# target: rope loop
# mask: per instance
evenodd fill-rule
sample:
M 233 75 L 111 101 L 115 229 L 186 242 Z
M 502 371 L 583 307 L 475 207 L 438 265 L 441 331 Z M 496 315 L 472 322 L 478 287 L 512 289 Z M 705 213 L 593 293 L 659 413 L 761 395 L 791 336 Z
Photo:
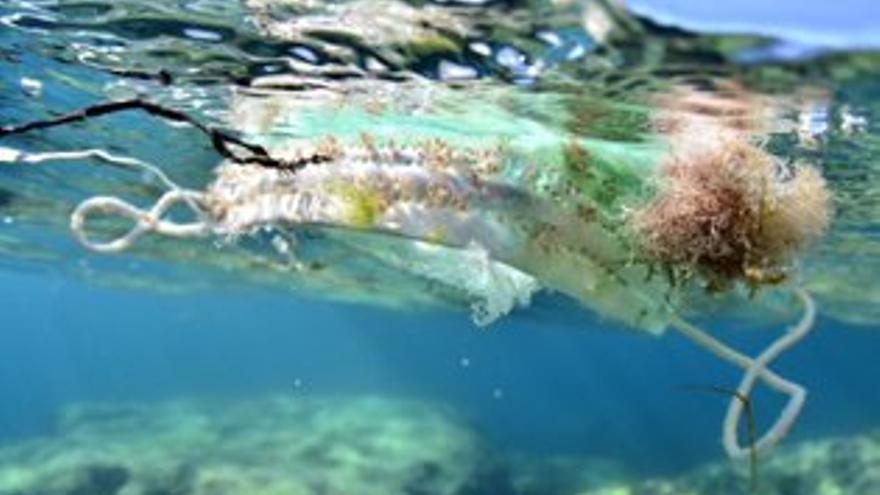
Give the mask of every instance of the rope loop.
M 161 218 L 178 203 L 184 203 L 202 219 L 204 215 L 197 206 L 203 199 L 203 193 L 181 189 L 176 189 L 164 193 L 151 209 L 144 210 L 116 197 L 108 196 L 97 196 L 84 201 L 78 205 L 71 215 L 70 226 L 77 240 L 87 248 L 100 253 L 117 253 L 127 250 L 143 235 L 149 233 L 156 233 L 171 237 L 182 238 L 202 237 L 210 232 L 209 225 L 203 220 L 185 223 L 177 223 Z M 128 232 L 114 239 L 104 242 L 100 242 L 90 239 L 86 231 L 86 223 L 89 217 L 94 214 L 115 215 L 131 220 L 135 223 Z
M 765 451 L 775 446 L 788 434 L 803 409 L 806 400 L 807 392 L 805 388 L 788 380 L 782 379 L 777 381 L 775 388 L 789 396 L 788 401 L 776 420 L 765 433 L 753 446 L 741 446 L 738 439 L 738 429 L 745 405 L 739 400 L 731 400 L 725 418 L 723 428 L 723 446 L 730 457 L 746 457 L 752 448 L 760 452 Z M 751 363 L 737 388 L 737 394 L 750 398 L 758 380 L 764 378 L 768 367 L 776 358 L 806 336 L 815 325 L 816 306 L 811 296 L 804 289 L 798 288 L 794 290 L 804 308 L 803 315 L 799 323 L 790 329 L 768 347 Z
M 799 323 L 773 342 L 756 358 L 749 357 L 721 342 L 707 332 L 678 317 L 673 317 L 673 326 L 685 336 L 722 359 L 744 370 L 745 374 L 729 404 L 722 428 L 722 444 L 728 456 L 735 459 L 749 457 L 756 453 L 761 453 L 774 447 L 785 438 L 795 424 L 806 402 L 807 392 L 804 387 L 780 376 L 769 368 L 770 364 L 784 352 L 806 337 L 815 326 L 816 306 L 811 296 L 804 289 L 796 288 L 795 293 L 804 305 L 804 313 Z M 759 380 L 775 391 L 788 396 L 788 401 L 774 422 L 754 444 L 744 447 L 739 442 L 738 429 L 745 407 L 742 397 L 750 398 L 754 388 Z

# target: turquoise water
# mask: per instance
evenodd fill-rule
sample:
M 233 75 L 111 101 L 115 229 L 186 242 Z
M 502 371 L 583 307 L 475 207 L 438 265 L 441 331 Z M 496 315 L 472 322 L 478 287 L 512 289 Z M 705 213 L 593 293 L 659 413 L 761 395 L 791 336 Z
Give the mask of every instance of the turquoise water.
M 674 493 L 640 481 L 691 475 L 702 493 L 747 493 L 748 469 L 725 459 L 718 438 L 727 398 L 686 388 L 691 385 L 734 385 L 741 374 L 673 332 L 659 338 L 625 328 L 559 294 L 540 292 L 527 308 L 518 309 L 483 329 L 475 326 L 467 309 L 438 306 L 408 309 L 335 301 L 323 294 L 288 288 L 281 277 L 246 274 L 247 264 L 222 270 L 192 262 L 205 254 L 171 256 L 173 243 L 146 249 L 150 256 L 93 254 L 75 242 L 65 228 L 70 209 L 92 194 L 141 190 L 127 183 L 132 176 L 79 163 L 0 169 L 0 299 L 4 314 L 0 339 L 0 495 L 95 493 L 533 494 Z M 302 64 L 318 56 L 318 78 L 345 83 L 368 52 L 392 64 L 389 46 L 357 47 L 354 62 L 332 52 L 327 32 L 307 44 L 274 40 L 243 19 L 247 9 L 235 2 L 131 2 L 4 2 L 0 7 L 0 118 L 4 125 L 62 113 L 103 99 L 141 93 L 209 120 L 223 120 L 232 89 L 279 70 L 290 56 Z M 777 457 L 762 461 L 765 493 L 819 494 L 824 464 L 799 472 L 797 458 L 830 441 L 857 454 L 831 458 L 828 476 L 852 495 L 880 493 L 880 468 L 874 460 L 880 417 L 878 329 L 871 289 L 844 290 L 877 278 L 877 154 L 878 146 L 876 64 L 840 77 L 847 59 L 824 72 L 820 64 L 780 68 L 786 74 L 767 86 L 822 79 L 835 83 L 829 120 L 838 128 L 844 106 L 866 121 L 855 137 L 829 130 L 819 148 L 791 151 L 819 159 L 838 199 L 838 221 L 829 239 L 804 262 L 805 278 L 815 275 L 820 314 L 815 333 L 781 359 L 778 368 L 810 389 L 808 407 Z M 2 139 L 1 145 L 32 151 L 101 147 L 158 164 L 186 186 L 203 185 L 220 158 L 197 133 L 135 113 Z M 608 54 L 562 14 L 558 19 L 482 30 L 496 55 L 490 62 L 464 51 L 454 61 L 494 85 L 528 88 L 555 74 L 579 76 L 577 64 Z M 699 316 L 699 321 L 733 346 L 755 355 L 792 317 L 747 309 Z M 288 430 L 300 437 L 312 435 L 318 453 L 375 439 L 378 446 L 323 464 L 312 455 L 288 453 L 279 445 Z M 396 72 L 430 78 L 439 86 L 441 53 L 405 57 Z M 782 400 L 762 392 L 755 399 L 758 422 L 767 423 Z M 533 12 L 512 1 L 478 15 L 520 17 Z M 561 35 L 563 48 L 541 46 L 534 31 Z M 527 66 L 539 58 L 550 65 L 549 74 L 534 76 Z M 339 411 L 343 416 L 331 427 L 313 418 Z M 168 87 L 159 82 L 160 67 L 175 76 Z M 373 416 L 364 396 L 386 404 Z M 479 464 L 464 483 L 449 480 Z M 642 71 L 641 62 L 625 62 L 620 70 Z M 22 78 L 41 81 L 41 90 L 30 90 Z M 713 462 L 731 471 L 704 474 Z M 298 411 L 286 417 L 267 403 Z M 588 55 L 565 61 L 577 46 Z M 468 442 L 446 432 L 449 421 Z M 364 469 L 350 478 L 347 462 Z M 229 247 L 218 256 L 245 256 Z M 186 466 L 186 482 L 179 482 L 178 466 Z M 849 479 L 837 471 L 857 470 Z

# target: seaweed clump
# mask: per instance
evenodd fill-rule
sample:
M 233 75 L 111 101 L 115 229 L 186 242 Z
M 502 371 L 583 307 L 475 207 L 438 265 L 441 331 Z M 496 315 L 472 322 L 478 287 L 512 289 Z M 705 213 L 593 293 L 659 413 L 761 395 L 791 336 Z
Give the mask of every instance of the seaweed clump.
M 675 153 L 662 167 L 658 195 L 644 207 L 636 211 L 633 218 L 636 231 L 643 247 L 653 259 L 705 275 L 712 286 L 720 289 L 739 279 L 752 286 L 779 283 L 787 279 L 795 255 L 820 238 L 827 229 L 830 219 L 830 196 L 820 172 L 811 166 L 786 164 L 743 138 L 723 137 L 707 146 L 699 145 L 682 153 Z

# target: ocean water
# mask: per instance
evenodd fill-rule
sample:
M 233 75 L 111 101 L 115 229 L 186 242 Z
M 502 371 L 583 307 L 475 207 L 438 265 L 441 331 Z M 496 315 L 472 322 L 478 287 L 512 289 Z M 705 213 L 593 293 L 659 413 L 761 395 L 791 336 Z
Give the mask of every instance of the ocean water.
M 154 181 L 84 160 L 0 168 L 0 495 L 63 494 L 548 494 L 773 493 L 870 495 L 880 493 L 880 359 L 878 208 L 880 59 L 856 33 L 849 48 L 788 44 L 758 37 L 685 33 L 636 16 L 615 20 L 641 28 L 603 41 L 583 27 L 581 9 L 534 2 L 388 2 L 374 12 L 416 29 L 427 21 L 391 11 L 429 11 L 441 29 L 457 30 L 461 17 L 443 24 L 443 11 L 474 21 L 469 33 L 409 46 L 392 32 L 361 34 L 358 16 L 338 17 L 332 2 L 290 2 L 259 23 L 252 18 L 266 2 L 206 1 L 12 1 L 0 2 L 0 124 L 6 126 L 54 116 L 101 101 L 140 95 L 234 129 L 240 123 L 228 115 L 238 91 L 283 73 L 338 93 L 374 77 L 392 86 L 413 79 L 438 87 L 478 81 L 525 95 L 539 95 L 542 84 L 588 77 L 592 88 L 638 73 L 649 81 L 723 74 L 757 92 L 778 95 L 815 87 L 816 98 L 777 117 L 807 127 L 814 142 L 794 146 L 795 131 L 769 131 L 778 153 L 818 163 L 834 196 L 835 218 L 828 236 L 804 257 L 797 280 L 815 294 L 819 311 L 814 331 L 773 366 L 810 390 L 807 407 L 781 447 L 759 458 L 757 491 L 750 490 L 749 462 L 727 460 L 719 439 L 728 398 L 705 387 L 735 387 L 742 373 L 673 331 L 658 336 L 629 327 L 556 291 L 542 291 L 485 327 L 476 325 L 466 302 L 429 293 L 391 277 L 371 281 L 369 296 L 405 301 L 366 303 L 341 290 L 287 281 L 289 272 L 268 270 L 254 255 L 272 251 L 258 235 L 233 242 L 151 240 L 123 254 L 95 254 L 76 242 L 67 227 L 72 208 L 92 195 L 131 195 L 142 207 L 158 189 Z M 203 189 L 221 158 L 198 132 L 135 111 L 0 139 L 0 146 L 35 152 L 101 148 L 156 164 L 183 186 Z M 754 356 L 797 318 L 797 311 L 773 304 L 773 295 L 717 309 L 709 303 L 692 311 L 694 319 L 728 344 Z M 766 425 L 783 404 L 781 398 L 761 390 L 753 399 L 759 425 Z M 271 29 L 279 19 L 312 19 L 314 26 L 286 41 Z M 378 77 L 370 73 L 371 62 L 389 66 Z M 323 134 L 330 125 L 301 132 Z M 289 99 L 301 90 L 288 85 Z

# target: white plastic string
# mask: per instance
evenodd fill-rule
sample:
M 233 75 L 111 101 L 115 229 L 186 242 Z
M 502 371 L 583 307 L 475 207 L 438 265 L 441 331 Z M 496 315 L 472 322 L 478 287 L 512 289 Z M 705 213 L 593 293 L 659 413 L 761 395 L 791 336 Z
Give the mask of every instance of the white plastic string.
M 204 236 L 211 232 L 207 222 L 201 221 L 181 224 L 162 219 L 163 215 L 177 203 L 195 204 L 202 200 L 203 194 L 199 192 L 183 190 L 173 190 L 165 193 L 149 211 L 138 208 L 116 197 L 102 196 L 94 197 L 80 203 L 71 216 L 70 227 L 79 242 L 93 251 L 104 253 L 115 253 L 127 250 L 144 234 L 154 232 L 170 237 L 187 238 Z M 97 242 L 88 238 L 85 226 L 87 218 L 94 213 L 118 215 L 134 220 L 134 225 L 126 234 L 106 242 Z
M 802 339 L 814 327 L 816 312 L 815 303 L 805 290 L 798 288 L 796 292 L 804 307 L 804 313 L 799 323 L 765 349 L 755 360 L 742 379 L 737 389 L 737 393 L 744 397 L 750 397 L 756 382 L 762 372 L 783 352 Z M 806 400 L 806 390 L 801 386 L 788 381 L 786 385 L 791 398 L 781 413 L 775 427 L 770 429 L 765 435 L 756 442 L 755 448 L 760 451 L 778 444 L 787 434 L 795 422 Z M 742 448 L 738 441 L 738 428 L 745 404 L 740 400 L 732 400 L 729 405 L 723 425 L 723 443 L 727 452 L 736 457 L 748 455 L 750 447 Z
M 703 330 L 679 318 L 674 319 L 673 326 L 686 336 L 722 359 L 732 363 L 746 371 L 737 390 L 738 396 L 732 398 L 723 423 L 723 445 L 726 452 L 731 458 L 744 458 L 750 455 L 753 449 L 759 453 L 777 445 L 790 431 L 800 414 L 806 401 L 806 391 L 802 386 L 781 377 L 766 367 L 783 352 L 805 337 L 814 326 L 816 310 L 814 301 L 804 289 L 796 289 L 797 294 L 804 304 L 804 314 L 800 322 L 784 335 L 775 341 L 755 359 L 744 355 L 716 339 Z M 741 447 L 738 438 L 738 429 L 745 406 L 740 397 L 749 397 L 756 382 L 759 378 L 771 388 L 788 396 L 789 400 L 775 421 L 753 446 Z
M 142 170 L 154 175 L 169 189 L 150 210 L 143 210 L 115 197 L 105 196 L 94 197 L 80 203 L 71 215 L 70 226 L 76 238 L 86 247 L 97 252 L 108 253 L 121 252 L 131 247 L 136 240 L 146 233 L 153 232 L 177 238 L 204 236 L 210 232 L 209 223 L 200 205 L 204 197 L 202 192 L 183 189 L 173 181 L 158 167 L 134 158 L 115 155 L 100 149 L 94 149 L 37 153 L 30 153 L 7 147 L 0 147 L 0 163 L 24 163 L 35 164 L 50 161 L 64 161 L 88 159 L 95 159 L 115 165 Z M 115 239 L 105 242 L 97 242 L 90 239 L 86 232 L 86 221 L 91 214 L 118 215 L 133 220 L 135 224 L 127 233 Z M 162 219 L 165 213 L 175 205 L 183 202 L 198 216 L 199 221 L 181 224 Z
M 30 153 L 11 148 L 0 147 L 0 162 L 15 163 L 27 163 L 34 164 L 49 161 L 69 161 L 87 159 L 94 159 L 125 167 L 144 170 L 159 178 L 169 189 L 181 189 L 178 185 L 174 182 L 159 168 L 153 165 L 134 158 L 116 155 L 101 149 L 91 149 L 71 151 L 61 151 L 38 153 Z

